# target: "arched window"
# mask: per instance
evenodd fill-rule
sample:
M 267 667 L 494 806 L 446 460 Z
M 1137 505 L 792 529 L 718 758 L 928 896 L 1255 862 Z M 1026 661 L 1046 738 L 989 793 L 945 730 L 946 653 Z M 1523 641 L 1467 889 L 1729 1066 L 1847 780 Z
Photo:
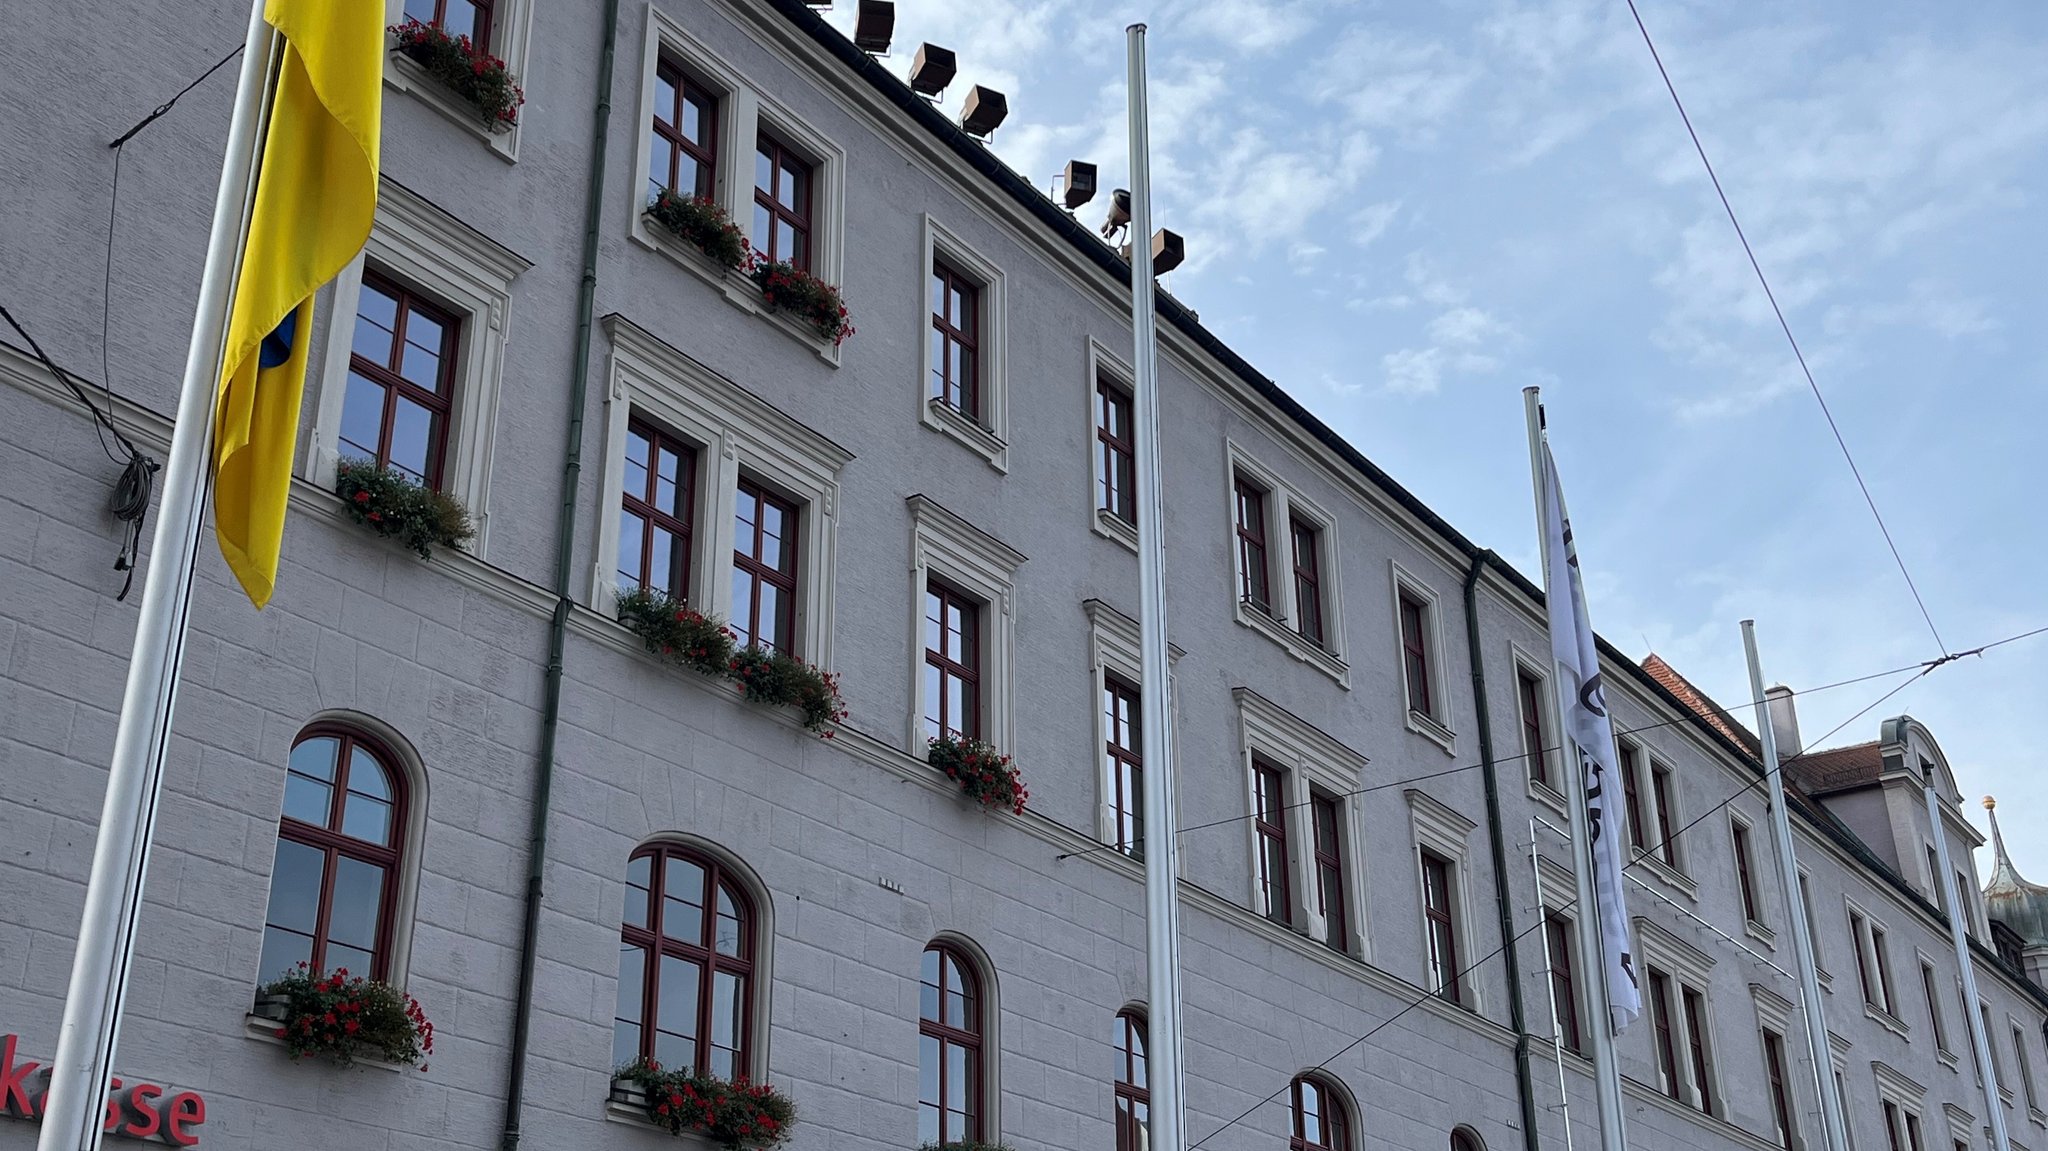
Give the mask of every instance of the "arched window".
M 980 980 L 973 962 L 958 946 L 935 941 L 924 952 L 921 966 L 919 1132 L 920 1144 L 942 1144 L 985 1139 L 983 1096 L 984 1070 L 984 1003 Z
M 393 923 L 407 814 L 404 779 L 390 750 L 353 728 L 321 725 L 303 731 L 291 751 L 261 952 L 259 979 L 268 983 L 303 962 L 319 973 L 345 967 L 350 973 L 383 980 L 391 974 Z
M 704 852 L 674 844 L 654 844 L 635 851 L 629 862 L 620 951 L 613 1059 L 615 1066 L 643 1056 L 675 1070 L 687 1068 L 729 1079 L 750 1074 L 753 978 L 757 957 L 757 921 L 753 903 L 732 871 Z
M 1116 1125 L 1116 1151 L 1138 1151 L 1147 1145 L 1143 1134 L 1149 1122 L 1149 1086 L 1146 1047 L 1146 1021 L 1136 1009 L 1126 1008 L 1116 1016 L 1116 1045 L 1117 1075 L 1115 1087 Z
M 1460 1127 L 1453 1131 L 1450 1138 L 1450 1151 L 1484 1151 L 1483 1146 L 1477 1135 L 1468 1128 Z
M 1336 1092 L 1320 1079 L 1303 1075 L 1292 1084 L 1292 1134 L 1290 1145 L 1292 1151 L 1350 1151 L 1350 1124 Z

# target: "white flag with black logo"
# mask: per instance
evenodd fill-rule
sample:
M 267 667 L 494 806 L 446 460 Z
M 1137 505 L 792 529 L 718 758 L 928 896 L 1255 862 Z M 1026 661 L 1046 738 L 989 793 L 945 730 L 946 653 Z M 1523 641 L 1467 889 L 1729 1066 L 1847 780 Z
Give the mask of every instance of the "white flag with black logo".
M 1641 999 L 1630 953 L 1628 922 L 1623 896 L 1622 783 L 1615 760 L 1615 740 L 1605 701 L 1594 635 L 1587 612 L 1582 579 L 1555 465 L 1547 444 L 1543 446 L 1543 511 L 1549 567 L 1546 580 L 1548 619 L 1553 651 L 1561 682 L 1557 685 L 1569 729 L 1565 734 L 1582 767 L 1601 945 L 1612 1023 L 1618 1035 L 1641 1014 Z

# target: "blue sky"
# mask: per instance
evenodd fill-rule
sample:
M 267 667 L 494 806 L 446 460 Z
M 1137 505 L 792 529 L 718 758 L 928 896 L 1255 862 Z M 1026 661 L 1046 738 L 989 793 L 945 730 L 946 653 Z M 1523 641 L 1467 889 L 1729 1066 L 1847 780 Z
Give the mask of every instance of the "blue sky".
M 1455 0 L 1426 4 L 1329 0 L 898 0 L 896 67 L 925 39 L 957 49 L 962 67 L 947 110 L 976 82 L 1007 92 L 1012 114 L 993 142 L 998 155 L 1043 186 L 1072 156 L 1100 163 L 1105 188 L 1125 183 L 1124 24 L 1149 21 L 1156 221 L 1187 236 L 1189 260 L 1166 284 L 1214 330 L 1463 531 L 1537 572 L 1520 388 L 1542 385 L 1600 632 L 1634 657 L 1655 650 L 1725 704 L 1748 698 L 1737 620 L 1756 617 L 1768 676 L 1799 689 L 1939 656 L 1762 295 L 1622 0 Z M 2048 253 L 2038 192 L 2048 171 L 2048 7 L 2022 2 L 1930 6 L 1892 1 L 1763 4 L 1637 1 L 1949 651 L 2048 624 L 2040 495 L 2048 478 L 2048 354 L 2040 337 Z M 1827 742 L 1874 739 L 1879 718 L 1906 710 L 1931 725 L 1969 798 L 1995 793 L 2020 867 L 2048 882 L 2048 844 L 2032 830 L 2048 811 L 2037 733 L 2048 697 L 2048 635 L 1941 668 Z M 1882 694 L 1888 680 L 1803 697 L 1803 732 L 1815 738 Z

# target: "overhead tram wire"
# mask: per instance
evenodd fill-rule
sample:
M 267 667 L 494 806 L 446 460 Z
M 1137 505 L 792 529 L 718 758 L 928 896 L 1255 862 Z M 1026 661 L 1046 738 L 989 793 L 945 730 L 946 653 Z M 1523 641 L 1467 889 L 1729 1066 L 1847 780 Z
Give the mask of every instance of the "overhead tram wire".
M 1440 997 L 1434 990 L 1419 995 L 1323 1060 L 1302 1072 L 1327 1071 L 1330 1065 L 1418 1007 Z M 1945 657 L 1941 660 L 1885 674 L 1898 674 L 1917 668 L 1918 674 L 1892 687 L 1872 702 L 1816 739 L 1815 743 L 1823 742 L 1951 660 Z M 1643 849 L 1643 853 L 1623 866 L 1624 871 L 1634 867 L 1680 835 L 1721 811 L 1760 784 L 1761 780 L 1750 781 L 1656 843 Z M 1456 971 L 1454 977 L 1461 981 L 1485 963 L 1504 954 L 1509 949 L 1546 925 L 1546 920 L 1541 917 L 1492 950 L 1474 959 Z M 1188 1147 L 1188 1151 L 1195 1151 L 1214 1138 L 1242 1122 L 1286 1093 L 1293 1084 L 1291 1078 L 1288 1083 L 1263 1098 Z M 1568 912 L 1576 910 L 1575 896 L 1558 910 Z M 1783 762 L 1789 763 L 1801 757 L 1796 756 Z
M 1796 698 L 1914 671 L 1924 674 L 1949 663 L 1972 656 L 1980 657 L 1993 648 L 2048 633 L 2048 625 L 2015 634 L 1968 649 L 1931 659 L 1798 690 L 1791 693 Z M 1390 788 L 1415 784 L 1484 767 L 1484 762 L 1475 762 L 1369 785 L 1329 797 L 1339 799 L 1351 798 Z M 1678 718 L 1617 730 L 1616 736 L 1627 735 L 1696 722 L 1697 715 L 1688 714 Z M 1241 823 L 1253 817 L 1249 815 L 1239 815 L 1178 828 L 1178 834 Z M 1548 745 L 1533 753 L 1526 751 L 1495 757 L 1495 764 L 1508 764 L 1561 750 L 1563 745 Z M 1056 861 L 1122 849 L 1121 844 L 1103 843 L 1079 850 L 1059 853 Z M 1781 767 L 1818 752 L 1807 751 L 1781 760 Z M 1737 707 L 1754 707 L 1769 700 L 1750 700 L 1737 703 Z M 1280 810 L 1302 807 L 1308 803 L 1289 803 L 1281 806 Z M 1840 724 L 1829 735 L 1845 726 Z
M 1780 325 L 1782 331 L 1873 516 L 1931 634 L 1946 655 L 1948 650 L 1888 527 L 1805 358 L 1797 340 L 1709 158 L 1634 1 L 1626 0 L 1630 11 L 1755 274 Z

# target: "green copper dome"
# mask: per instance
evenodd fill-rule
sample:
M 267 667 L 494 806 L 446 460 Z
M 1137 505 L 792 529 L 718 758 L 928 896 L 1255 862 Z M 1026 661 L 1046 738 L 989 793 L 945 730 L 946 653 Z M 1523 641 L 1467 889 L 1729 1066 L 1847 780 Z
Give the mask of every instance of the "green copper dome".
M 2015 932 L 2027 947 L 2048 947 L 2048 888 L 2028 881 L 2020 876 L 2007 854 L 1995 813 L 1995 800 L 1987 796 L 1983 803 L 1990 817 L 1995 854 L 1994 869 L 1983 891 L 1987 915 Z

